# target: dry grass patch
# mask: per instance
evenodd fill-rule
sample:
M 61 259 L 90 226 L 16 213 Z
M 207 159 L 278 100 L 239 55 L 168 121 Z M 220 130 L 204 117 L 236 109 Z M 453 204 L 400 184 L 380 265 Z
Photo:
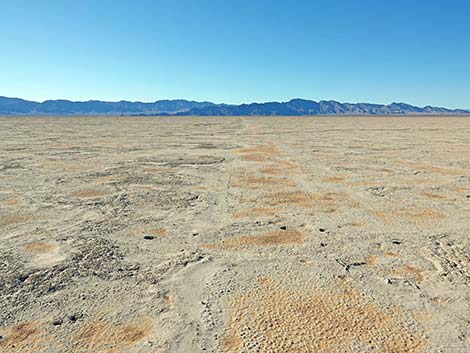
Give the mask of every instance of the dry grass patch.
M 359 209 L 357 208 L 361 208 L 361 203 L 358 201 L 353 200 L 349 200 L 349 207 Z
M 249 161 L 264 162 L 270 160 L 274 160 L 275 156 L 279 155 L 279 150 L 276 144 L 272 143 L 268 143 L 270 144 L 262 145 L 258 144 L 248 148 L 243 148 L 238 150 L 239 153 L 243 154 L 241 158 L 245 161 Z
M 236 218 L 246 218 L 255 217 L 272 216 L 276 216 L 278 211 L 278 210 L 274 208 L 260 207 L 253 207 L 255 208 L 240 211 L 234 214 L 235 219 Z
M 380 259 L 379 256 L 375 255 L 369 255 L 371 256 L 367 256 L 365 259 L 366 264 L 370 266 L 376 266 L 379 262 Z
M 130 347 L 139 343 L 149 336 L 153 326 L 153 322 L 150 318 L 144 317 L 134 322 L 117 325 L 110 322 L 102 318 L 100 318 L 85 324 L 80 327 L 73 338 L 73 351 L 80 352 L 110 352 L 114 353 L 123 352 L 127 352 Z
M 413 212 L 411 211 L 400 211 L 396 213 L 397 217 L 406 219 L 412 223 L 419 224 L 429 222 L 434 222 L 446 219 L 448 217 L 444 213 L 436 211 L 429 209 L 425 209 L 425 210 Z
M 231 353 L 249 351 L 281 353 L 305 353 L 309 352 L 326 353 L 372 352 L 393 353 L 419 353 L 424 352 L 425 341 L 412 325 L 393 307 L 389 310 L 383 309 L 371 301 L 371 299 L 349 287 L 337 290 L 298 290 L 284 288 L 272 281 L 258 282 L 257 287 L 250 292 L 232 296 L 228 299 L 229 319 L 229 328 L 224 342 L 224 351 Z
M 55 244 L 43 242 L 35 242 L 24 245 L 24 249 L 28 252 L 34 254 L 41 254 L 48 253 L 57 249 L 58 246 Z
M 401 268 L 397 269 L 393 269 L 389 272 L 393 275 L 400 278 L 410 278 L 414 280 L 419 283 L 420 283 L 424 282 L 425 278 L 425 272 L 422 270 L 414 266 L 407 264 Z
M 446 199 L 447 197 L 443 195 L 436 194 L 428 192 L 421 192 L 421 195 L 428 198 L 435 199 Z
M 392 257 L 397 259 L 402 257 L 398 254 L 393 252 L 385 252 L 384 255 L 388 257 Z
M 18 204 L 18 199 L 14 197 L 9 198 L 5 199 L 4 199 L 0 201 L 1 204 L 4 205 L 9 206 L 13 206 Z
M 237 152 L 247 154 L 245 153 L 251 154 L 253 153 L 258 154 L 269 155 L 274 156 L 279 155 L 279 150 L 276 144 L 272 143 L 269 143 L 265 145 L 257 144 L 252 147 L 239 149 Z
M 168 234 L 168 230 L 164 228 L 155 228 L 145 231 L 145 233 L 157 236 L 164 236 Z
M 302 165 L 292 162 L 284 160 L 278 159 L 276 159 L 275 162 L 276 163 L 281 166 L 290 169 L 288 170 L 302 169 Z
M 262 168 L 260 172 L 263 174 L 265 174 L 279 176 L 288 174 L 288 171 L 282 168 L 280 168 L 276 166 L 268 166 L 263 168 Z
M 452 187 L 453 190 L 461 193 L 470 193 L 470 188 L 466 187 Z
M 48 352 L 53 341 L 52 338 L 47 335 L 47 333 L 39 322 L 24 322 L 0 329 L 0 333 L 4 338 L 0 342 L 0 351 L 6 353 L 39 353 Z
M 96 171 L 103 168 L 103 165 L 98 163 L 89 161 L 84 161 L 69 160 L 65 161 L 47 161 L 43 163 L 34 165 L 35 168 L 44 168 L 50 170 L 65 172 L 78 172 L 82 173 L 86 171 L 87 172 Z
M 324 182 L 335 183 L 343 183 L 346 179 L 346 177 L 342 176 L 331 176 L 333 177 L 328 177 L 323 179 Z
M 26 222 L 31 221 L 38 218 L 31 215 L 25 214 L 10 214 L 12 215 L 8 215 L 0 216 L 0 226 L 8 226 Z
M 260 173 L 269 175 L 278 176 L 286 176 L 295 174 L 299 174 L 300 165 L 285 160 L 275 159 L 271 160 L 272 163 L 274 163 L 264 167 L 260 170 Z
M 278 230 L 255 236 L 244 236 L 228 238 L 217 244 L 205 244 L 205 248 L 211 249 L 236 250 L 252 246 L 277 246 L 282 245 L 303 244 L 304 240 L 304 236 L 303 233 L 297 230 Z
M 447 218 L 447 215 L 443 213 L 429 209 L 422 210 L 416 211 L 407 210 L 385 211 L 379 211 L 375 210 L 369 211 L 372 215 L 382 220 L 386 224 L 396 223 L 401 221 L 405 221 L 412 224 L 420 225 L 432 222 L 436 222 L 441 221 Z
M 245 161 L 266 162 L 265 161 L 271 160 L 271 158 L 269 155 L 259 154 L 246 154 L 241 157 L 242 160 Z
M 266 203 L 271 206 L 295 206 L 307 208 L 312 208 L 320 212 L 326 212 L 324 213 L 334 212 L 338 209 L 337 205 L 339 200 L 347 199 L 347 195 L 343 193 L 323 193 L 325 194 L 308 193 L 301 191 L 284 191 L 269 194 L 265 196 Z

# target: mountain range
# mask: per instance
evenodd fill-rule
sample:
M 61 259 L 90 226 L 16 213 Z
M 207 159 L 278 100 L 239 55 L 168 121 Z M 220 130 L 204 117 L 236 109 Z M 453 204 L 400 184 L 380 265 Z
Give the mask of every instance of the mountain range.
M 443 114 L 470 114 L 470 110 L 458 109 L 451 109 L 429 106 L 419 107 L 403 103 L 392 103 L 387 105 L 363 103 L 342 103 L 335 101 L 318 101 L 299 99 L 293 99 L 287 102 L 274 102 L 233 105 L 227 104 L 217 104 L 210 102 L 200 102 L 184 100 L 160 100 L 150 103 L 124 101 L 110 102 L 95 100 L 86 101 L 48 100 L 41 103 L 17 98 L 0 97 L 0 115 L 52 116 L 57 115 L 101 115 L 120 116 L 124 115 L 151 116 L 270 116 L 278 115 L 289 116 L 316 115 L 390 115 Z

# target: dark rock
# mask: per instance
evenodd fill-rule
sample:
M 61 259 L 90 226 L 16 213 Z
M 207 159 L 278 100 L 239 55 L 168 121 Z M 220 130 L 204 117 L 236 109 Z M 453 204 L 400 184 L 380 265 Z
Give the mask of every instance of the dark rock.
M 54 319 L 52 322 L 52 325 L 57 326 L 61 325 L 63 322 L 63 320 L 59 318 L 58 319 Z

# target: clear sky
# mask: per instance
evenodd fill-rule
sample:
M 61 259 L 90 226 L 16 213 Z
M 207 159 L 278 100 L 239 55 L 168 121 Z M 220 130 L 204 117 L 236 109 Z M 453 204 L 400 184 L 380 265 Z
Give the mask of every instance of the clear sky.
M 89 99 L 150 101 L 178 98 L 230 103 L 279 100 L 284 101 L 296 97 L 318 100 L 333 99 L 345 102 L 389 103 L 393 101 L 404 101 L 412 104 L 470 108 L 470 0 L 302 0 L 296 1 L 252 0 L 136 0 L 132 1 L 110 0 L 0 0 L 0 95 L 36 100 L 57 99 L 85 100 Z

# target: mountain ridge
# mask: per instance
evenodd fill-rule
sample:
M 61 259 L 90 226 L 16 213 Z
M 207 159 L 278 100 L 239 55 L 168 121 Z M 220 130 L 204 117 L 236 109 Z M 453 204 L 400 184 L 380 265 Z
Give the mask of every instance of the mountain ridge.
M 32 116 L 78 115 L 143 116 L 239 116 L 243 115 L 250 116 L 272 116 L 277 115 L 290 116 L 317 115 L 408 115 L 431 114 L 470 114 L 470 110 L 462 109 L 450 109 L 442 107 L 435 107 L 428 105 L 424 107 L 415 106 L 405 103 L 394 102 L 390 104 L 354 103 L 343 103 L 332 100 L 324 100 L 316 101 L 305 99 L 295 98 L 285 102 L 275 102 L 232 104 L 218 104 L 206 101 L 200 102 L 181 99 L 170 100 L 166 99 L 153 102 L 126 101 L 122 100 L 117 102 L 96 100 L 80 101 L 73 101 L 61 99 L 55 100 L 47 100 L 41 103 L 22 99 L 0 96 L 0 115 L 17 116 L 25 115 Z

